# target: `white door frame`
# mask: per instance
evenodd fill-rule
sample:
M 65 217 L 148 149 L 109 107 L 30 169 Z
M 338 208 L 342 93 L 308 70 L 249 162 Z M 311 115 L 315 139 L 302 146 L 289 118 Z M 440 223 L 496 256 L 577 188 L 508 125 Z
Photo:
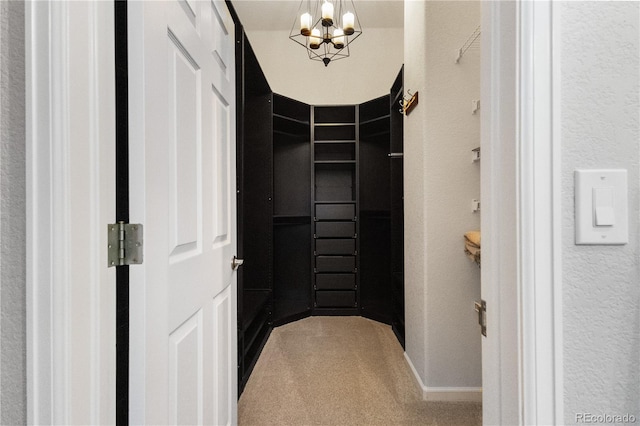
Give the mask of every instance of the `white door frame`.
M 483 415 L 485 424 L 563 424 L 562 339 L 561 208 L 559 79 L 559 4 L 550 0 L 513 2 L 489 1 L 483 2 L 483 41 L 482 84 L 483 112 L 482 135 L 483 162 L 481 187 L 483 207 L 482 226 L 483 237 L 482 296 L 487 302 L 488 337 L 483 339 Z
M 110 196 L 109 179 L 97 165 L 102 155 L 109 155 L 109 140 L 113 140 L 113 63 L 112 28 L 110 2 L 80 3 L 28 1 L 26 5 L 27 129 L 27 394 L 29 423 L 113 423 L 115 356 L 108 351 L 115 339 L 110 318 L 115 312 L 108 283 L 115 283 L 113 270 L 105 270 L 105 219 L 99 209 L 89 209 L 89 227 L 83 230 L 83 248 L 90 247 L 82 261 L 73 257 L 76 229 L 74 201 L 82 198 L 73 188 L 72 168 L 77 165 L 76 143 L 90 141 L 85 176 L 90 183 L 87 195 L 99 205 Z M 483 296 L 488 303 L 489 338 L 483 342 L 485 423 L 554 424 L 563 422 L 561 266 L 560 261 L 560 183 L 558 7 L 550 0 L 510 2 L 488 1 L 483 4 L 483 166 L 482 179 L 483 209 Z M 84 329 L 85 345 L 77 345 L 76 315 L 90 327 Z M 72 305 L 79 295 L 87 298 L 86 312 L 77 312 Z M 87 361 L 87 377 L 76 371 L 78 360 Z M 73 279 L 80 271 L 89 271 L 81 285 Z M 509 86 L 508 74 L 515 71 L 515 85 Z M 509 40 L 516 40 L 515 50 L 510 50 Z
M 115 422 L 115 270 L 107 268 L 107 224 L 115 220 L 115 87 L 113 2 L 63 2 L 34 0 L 25 2 L 26 96 L 27 250 L 27 423 L 32 424 L 110 424 Z

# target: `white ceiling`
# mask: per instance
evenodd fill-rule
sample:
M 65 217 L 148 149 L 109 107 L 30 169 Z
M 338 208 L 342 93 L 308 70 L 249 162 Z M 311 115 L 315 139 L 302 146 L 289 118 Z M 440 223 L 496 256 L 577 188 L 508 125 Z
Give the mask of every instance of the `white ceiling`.
M 291 30 L 294 20 L 298 19 L 298 10 L 300 6 L 300 0 L 232 0 L 233 5 L 245 29 L 251 31 L 278 30 Z M 404 17 L 404 0 L 355 0 L 354 4 L 362 27 L 366 32 L 366 28 L 402 28 Z M 307 0 L 303 0 L 306 4 Z

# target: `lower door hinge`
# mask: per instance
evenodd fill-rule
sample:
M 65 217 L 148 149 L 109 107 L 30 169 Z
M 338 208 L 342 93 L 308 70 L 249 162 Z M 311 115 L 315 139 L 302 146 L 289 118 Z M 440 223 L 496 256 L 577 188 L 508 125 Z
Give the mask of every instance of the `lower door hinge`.
M 117 223 L 108 225 L 108 267 L 117 266 L 139 264 L 143 264 L 143 225 L 139 224 L 129 224 L 121 221 Z
M 483 336 L 487 337 L 487 327 L 486 308 L 486 304 L 485 300 L 475 301 L 475 310 L 478 314 L 478 322 L 481 328 L 481 332 Z

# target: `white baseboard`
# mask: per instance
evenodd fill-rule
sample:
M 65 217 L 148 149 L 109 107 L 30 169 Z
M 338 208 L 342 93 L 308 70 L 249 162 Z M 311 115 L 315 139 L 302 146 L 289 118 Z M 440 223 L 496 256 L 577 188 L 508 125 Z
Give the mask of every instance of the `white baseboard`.
M 421 388 L 424 401 L 459 401 L 482 402 L 482 387 L 426 387 L 406 352 L 405 351 L 404 355 L 406 360 L 412 371 L 417 384 Z

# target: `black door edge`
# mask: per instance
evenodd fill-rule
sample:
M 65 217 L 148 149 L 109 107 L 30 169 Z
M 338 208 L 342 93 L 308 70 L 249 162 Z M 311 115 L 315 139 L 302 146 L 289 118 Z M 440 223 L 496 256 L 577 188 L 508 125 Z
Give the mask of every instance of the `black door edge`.
M 129 223 L 129 168 L 128 145 L 128 53 L 127 26 L 127 0 L 114 0 L 114 7 L 115 85 L 115 119 L 116 129 L 115 134 L 116 156 L 116 214 L 115 221 Z M 129 424 L 129 271 L 129 266 L 116 266 L 116 425 L 125 425 Z

